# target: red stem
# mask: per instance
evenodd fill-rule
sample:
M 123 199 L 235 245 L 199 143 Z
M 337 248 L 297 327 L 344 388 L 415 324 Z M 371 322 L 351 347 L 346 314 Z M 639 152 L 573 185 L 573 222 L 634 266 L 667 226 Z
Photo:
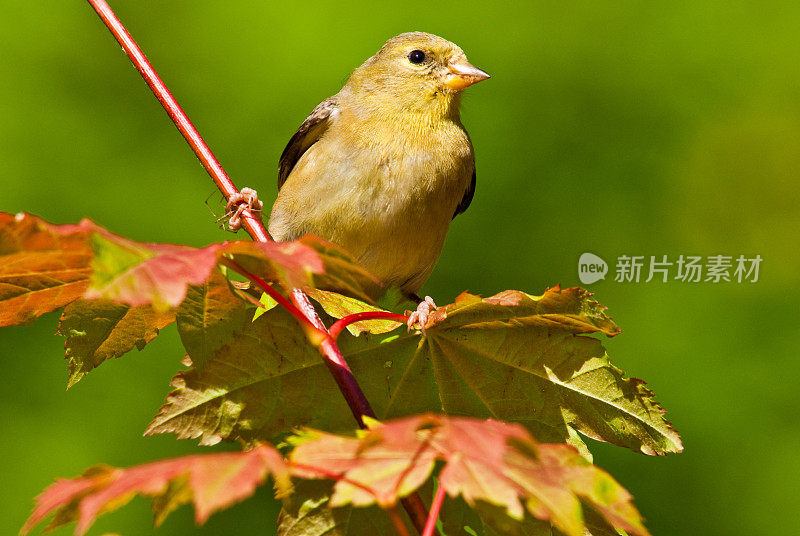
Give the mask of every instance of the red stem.
M 87 0 L 122 47 L 129 58 L 146 82 L 227 200 L 239 192 L 228 176 L 199 133 L 156 72 L 132 37 L 105 0 Z M 365 427 L 361 417 L 364 415 L 374 417 L 374 413 L 333 339 L 326 336 L 319 348 L 328 367 L 360 426 Z M 293 289 L 292 294 L 292 301 L 302 313 L 307 322 L 322 331 L 327 331 L 324 325 L 305 295 L 298 289 Z M 243 227 L 254 240 L 268 243 L 271 239 L 260 219 L 255 217 L 249 210 L 244 210 L 241 216 Z M 407 498 L 403 503 L 418 530 L 425 524 L 419 522 L 428 515 L 418 495 Z
M 336 343 L 330 336 L 321 342 L 319 348 L 324 357 L 324 361 L 345 398 L 354 417 L 361 428 L 366 428 L 363 418 L 364 416 L 375 418 L 376 416 Z M 299 289 L 292 289 L 292 301 L 297 308 L 305 313 L 315 327 L 327 331 L 322 321 L 319 317 L 305 294 Z
M 434 499 L 432 503 L 430 512 L 422 536 L 433 536 L 436 527 L 436 523 L 445 497 L 445 489 L 440 480 Z
M 366 492 L 373 496 L 376 500 L 380 500 L 373 489 L 367 485 L 357 481 L 345 477 L 340 473 L 320 468 L 310 465 L 290 461 L 290 466 L 303 472 L 309 473 L 313 473 L 321 477 L 326 479 L 345 482 Z
M 266 281 L 254 274 L 250 272 L 231 259 L 223 259 L 223 263 L 230 268 L 254 283 L 264 292 L 270 295 L 275 301 L 286 309 L 303 325 L 319 334 L 320 339 L 329 337 L 327 330 L 318 327 L 308 319 L 304 312 L 299 309 Z
M 239 192 L 196 129 L 149 62 L 144 54 L 105 0 L 88 0 L 119 43 L 177 127 L 218 187 L 227 199 Z M 243 225 L 248 233 L 257 241 L 270 241 L 269 235 L 260 220 L 254 216 L 248 209 L 242 213 Z
M 344 317 L 333 324 L 328 330 L 331 337 L 336 340 L 343 329 L 350 324 L 361 321 L 370 320 L 391 320 L 396 321 L 402 324 L 408 322 L 408 317 L 404 315 L 400 314 L 383 311 L 366 311 L 352 314 Z
M 399 536 L 409 536 L 409 534 L 405 524 L 395 504 L 393 506 L 387 509 L 387 511 L 392 521 Z

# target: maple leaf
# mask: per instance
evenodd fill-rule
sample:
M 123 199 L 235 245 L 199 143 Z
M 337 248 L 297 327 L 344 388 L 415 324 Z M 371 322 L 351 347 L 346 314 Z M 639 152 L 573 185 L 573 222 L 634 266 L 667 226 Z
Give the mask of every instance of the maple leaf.
M 52 225 L 34 215 L 0 213 L 0 326 L 27 322 L 44 313 L 66 306 L 57 332 L 66 337 L 66 356 L 69 361 L 69 387 L 108 358 L 119 357 L 135 347 L 140 350 L 177 316 L 179 334 L 195 366 L 201 368 L 218 348 L 229 342 L 245 321 L 247 304 L 230 290 L 229 282 L 215 267 L 230 261 L 245 267 L 263 279 L 276 282 L 287 288 L 324 284 L 353 295 L 364 296 L 362 285 L 375 286 L 375 280 L 344 251 L 316 237 L 306 236 L 299 241 L 282 243 L 231 242 L 199 248 L 169 244 L 139 243 L 114 234 L 88 220 L 76 225 Z
M 27 214 L 16 214 L 0 213 L 0 326 L 26 323 L 43 314 L 57 309 L 80 297 L 87 288 L 90 274 L 91 251 L 85 239 L 87 229 L 84 222 L 78 226 L 54 226 L 37 217 Z
M 161 309 L 177 306 L 184 300 L 188 285 L 201 285 L 210 279 L 213 267 L 228 258 L 249 272 L 267 281 L 276 281 L 286 288 L 303 288 L 315 285 L 316 278 L 325 278 L 335 289 L 363 295 L 360 285 L 371 277 L 345 253 L 314 237 L 304 237 L 303 241 L 285 242 L 261 242 L 239 241 L 198 248 L 168 244 L 148 244 L 135 242 L 106 232 L 93 234 L 92 246 L 94 253 L 92 283 L 85 296 L 89 299 L 103 297 L 135 306 L 148 302 Z M 341 254 L 332 255 L 335 250 Z
M 68 360 L 68 388 L 73 386 L 89 372 L 107 359 L 119 357 L 136 347 L 140 351 L 149 342 L 158 335 L 159 331 L 176 319 L 173 311 L 158 311 L 148 304 L 135 307 L 103 299 L 89 301 L 78 299 L 67 305 L 61 315 L 57 333 L 65 337 L 65 355 Z
M 231 243 L 225 247 L 224 253 L 231 256 L 235 262 L 250 272 L 259 275 L 262 279 L 278 281 L 287 288 L 321 288 L 343 292 L 371 301 L 367 289 L 377 288 L 379 284 L 377 279 L 366 271 L 349 253 L 337 246 L 313 235 L 306 235 L 293 242 L 257 242 L 241 241 Z
M 652 455 L 683 450 L 679 436 L 664 418 L 664 411 L 640 379 L 624 377 L 623 372 L 612 365 L 600 341 L 584 335 L 600 332 L 613 337 L 620 329 L 604 314 L 604 307 L 591 299 L 591 294 L 581 289 L 553 287 L 538 297 L 515 291 L 506 291 L 486 299 L 464 293 L 453 304 L 442 307 L 432 313 L 425 336 L 410 347 L 410 334 L 403 334 L 388 343 L 369 336 L 339 341 L 345 356 L 357 356 L 359 361 L 392 362 L 392 369 L 384 373 L 383 383 L 391 385 L 389 399 L 368 394 L 379 417 L 383 419 L 416 413 L 444 410 L 448 414 L 469 415 L 523 423 L 540 441 L 572 443 L 582 449 L 582 443 L 574 430 L 594 439 L 605 441 Z
M 229 344 L 219 349 L 202 371 L 195 369 L 179 373 L 171 383 L 175 389 L 168 397 L 166 403 L 146 431 L 147 435 L 158 433 L 176 433 L 181 438 L 200 438 L 203 445 L 215 444 L 224 439 L 238 438 L 248 441 L 275 437 L 302 423 L 323 426 L 325 422 L 341 430 L 352 428 L 352 416 L 331 375 L 321 360 L 317 349 L 309 344 L 296 319 L 279 306 L 246 324 Z
M 630 534 L 648 535 L 628 493 L 612 477 L 583 458 L 574 447 L 562 444 L 538 444 L 521 425 L 461 417 L 447 417 L 429 414 L 390 421 L 376 426 L 357 438 L 334 435 L 314 430 L 305 430 L 289 458 L 293 474 L 305 478 L 336 479 L 330 502 L 331 507 L 348 505 L 365 506 L 376 503 L 383 507 L 390 506 L 417 489 L 430 477 L 437 461 L 443 464 L 438 474 L 438 481 L 450 497 L 460 496 L 470 505 L 476 505 L 479 501 L 501 507 L 512 520 L 524 521 L 526 512 L 539 519 L 548 521 L 568 536 L 582 536 L 585 530 L 583 508 L 588 507 L 600 514 L 609 524 Z
M 216 264 L 233 261 L 265 280 L 277 282 L 286 288 L 322 286 L 368 299 L 363 288 L 377 286 L 377 280 L 366 272 L 351 256 L 339 248 L 316 237 L 308 236 L 293 242 L 254 243 L 249 241 L 214 244 L 201 248 L 178 245 L 137 242 L 114 234 L 88 220 L 76 225 L 52 225 L 37 217 L 25 214 L 15 215 L 0 212 L 0 305 L 0 326 L 27 322 L 44 313 L 60 308 L 81 297 L 88 300 L 106 299 L 136 307 L 148 304 L 159 312 L 177 307 L 185 298 L 188 286 L 207 283 Z
M 455 303 L 435 311 L 425 337 L 404 331 L 388 337 L 364 334 L 358 337 L 339 337 L 339 345 L 378 417 L 384 419 L 433 411 L 500 419 L 523 423 L 540 441 L 570 442 L 587 452 L 576 432 L 649 454 L 681 451 L 680 439 L 663 416 L 663 411 L 640 380 L 623 378 L 623 373 L 611 364 L 599 340 L 584 335 L 600 332 L 612 335 L 620 331 L 585 290 L 553 288 L 539 298 L 511 290 L 486 299 L 464 294 Z M 200 437 L 204 445 L 225 439 L 268 440 L 294 426 L 307 425 L 335 432 L 350 428 L 348 411 L 324 365 L 291 316 L 277 307 L 245 327 L 235 341 L 219 349 L 204 371 L 192 370 L 180 373 L 173 381 L 174 390 L 146 433 L 173 432 L 188 438 Z
M 185 298 L 176 310 L 177 328 L 185 349 L 196 367 L 201 370 L 218 349 L 231 341 L 235 333 L 241 330 L 247 321 L 247 310 L 244 302 L 232 290 L 228 280 L 219 270 L 214 270 L 208 280 L 201 285 L 189 286 Z
M 183 300 L 188 286 L 202 284 L 207 280 L 217 263 L 218 253 L 224 246 L 216 244 L 201 248 L 169 244 L 152 244 L 136 242 L 105 231 L 99 231 L 91 235 L 90 243 L 93 251 L 91 284 L 84 297 L 88 299 L 104 298 L 134 306 L 150 304 L 159 311 L 178 306 Z
M 161 522 L 167 514 L 182 504 L 192 502 L 195 509 L 195 519 L 198 524 L 204 523 L 213 512 L 230 506 L 252 495 L 256 487 L 263 484 L 268 475 L 272 476 L 281 495 L 287 493 L 290 487 L 289 474 L 283 459 L 273 447 L 260 445 L 249 451 L 193 455 L 153 462 L 125 469 L 102 466 L 91 467 L 78 478 L 58 480 L 38 496 L 34 510 L 20 533 L 25 534 L 54 511 L 55 517 L 49 528 L 76 521 L 75 535 L 84 535 L 99 515 L 124 505 L 137 494 L 154 497 L 153 505 L 157 523 Z
M 388 516 L 377 507 L 358 508 L 347 506 L 335 508 L 330 507 L 331 485 L 326 481 L 320 481 L 326 485 L 316 489 L 308 485 L 314 482 L 296 479 L 294 491 L 279 515 L 278 536 L 372 536 L 378 534 L 389 534 L 394 532 Z M 458 497 L 452 499 L 446 497 L 440 515 L 442 529 L 441 534 L 452 535 L 470 534 L 480 536 L 563 536 L 562 532 L 554 528 L 550 522 L 538 519 L 526 512 L 525 518 L 521 521 L 510 518 L 503 509 L 480 501 L 471 507 Z M 588 531 L 582 536 L 619 536 L 619 532 L 614 529 L 593 510 L 584 507 L 583 512 L 585 524 Z M 420 495 L 425 495 L 424 489 Z

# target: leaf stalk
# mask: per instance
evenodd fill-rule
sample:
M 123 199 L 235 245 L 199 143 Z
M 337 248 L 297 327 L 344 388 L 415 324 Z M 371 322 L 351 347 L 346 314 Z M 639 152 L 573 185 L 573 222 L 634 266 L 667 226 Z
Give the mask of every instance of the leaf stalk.
M 409 318 L 405 315 L 385 311 L 363 311 L 365 312 L 354 313 L 346 316 L 334 323 L 327 331 L 335 341 L 341 332 L 350 324 L 361 321 L 374 320 L 392 320 L 401 323 L 406 323 Z
M 439 482 L 435 496 L 431 505 L 430 513 L 423 531 L 422 536 L 433 536 L 436 528 L 436 523 L 446 494 L 445 491 L 445 487 Z

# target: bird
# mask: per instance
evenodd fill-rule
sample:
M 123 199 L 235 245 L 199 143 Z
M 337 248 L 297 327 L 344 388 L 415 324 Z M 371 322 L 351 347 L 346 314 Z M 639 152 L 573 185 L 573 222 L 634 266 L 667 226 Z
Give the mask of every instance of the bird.
M 409 327 L 418 321 L 423 329 L 429 312 L 437 306 L 428 295 L 423 300 L 417 295 L 438 261 L 451 220 L 468 209 L 474 195 L 476 177 L 473 145 L 460 119 L 462 90 L 491 76 L 469 63 L 462 49 L 446 39 L 425 32 L 409 32 L 392 37 L 371 57 L 353 71 L 340 91 L 318 104 L 293 135 L 279 158 L 278 195 L 272 208 L 267 230 L 276 241 L 290 241 L 312 233 L 347 250 L 382 283 L 366 291 L 376 299 L 390 287 L 398 288 L 404 297 L 419 304 L 409 321 Z

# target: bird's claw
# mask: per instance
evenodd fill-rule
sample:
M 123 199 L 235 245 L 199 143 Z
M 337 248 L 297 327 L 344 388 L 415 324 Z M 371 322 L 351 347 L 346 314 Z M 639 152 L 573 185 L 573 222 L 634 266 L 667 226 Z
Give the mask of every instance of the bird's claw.
M 258 199 L 257 192 L 253 189 L 246 187 L 239 192 L 230 197 L 226 206 L 226 214 L 230 214 L 228 222 L 228 228 L 233 231 L 238 230 L 241 226 L 241 219 L 242 213 L 246 210 L 260 214 L 263 208 L 263 202 Z
M 425 334 L 426 327 L 430 313 L 437 308 L 437 307 L 434 301 L 430 296 L 426 296 L 418 305 L 416 311 L 412 312 L 408 319 L 407 324 L 409 330 L 417 324 L 418 324 L 423 334 Z

